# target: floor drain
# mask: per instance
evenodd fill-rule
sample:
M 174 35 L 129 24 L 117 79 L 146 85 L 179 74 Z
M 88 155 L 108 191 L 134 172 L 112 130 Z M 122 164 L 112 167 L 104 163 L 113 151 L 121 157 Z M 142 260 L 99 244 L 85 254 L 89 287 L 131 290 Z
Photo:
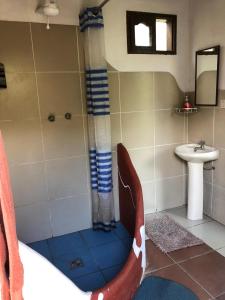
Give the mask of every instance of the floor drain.
M 79 268 L 84 266 L 84 264 L 81 258 L 77 258 L 73 260 L 70 264 L 71 269 L 74 269 Z

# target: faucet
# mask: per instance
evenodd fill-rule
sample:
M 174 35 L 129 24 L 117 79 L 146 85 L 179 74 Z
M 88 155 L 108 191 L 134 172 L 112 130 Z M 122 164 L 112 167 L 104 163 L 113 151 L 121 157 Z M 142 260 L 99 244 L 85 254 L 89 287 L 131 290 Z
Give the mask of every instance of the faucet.
M 201 140 L 198 144 L 200 145 L 195 147 L 194 148 L 194 152 L 197 152 L 199 150 L 204 150 L 205 146 L 205 141 Z

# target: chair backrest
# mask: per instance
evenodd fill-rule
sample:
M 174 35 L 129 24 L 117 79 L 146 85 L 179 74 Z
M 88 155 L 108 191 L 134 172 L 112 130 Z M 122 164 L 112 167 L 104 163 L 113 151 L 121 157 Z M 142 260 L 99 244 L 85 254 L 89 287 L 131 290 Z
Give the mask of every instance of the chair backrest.
M 126 149 L 122 144 L 118 144 L 117 150 L 119 185 L 120 216 L 121 221 L 133 237 L 133 244 L 126 263 L 118 275 L 114 279 L 101 289 L 94 292 L 90 300 L 96 300 L 100 299 L 109 300 L 129 300 L 133 299 L 134 295 L 140 284 L 144 274 L 146 261 L 145 258 L 145 231 L 144 220 L 143 199 L 141 185 L 139 179 Z M 102 298 L 99 298 L 101 294 Z
M 133 165 L 127 150 L 122 144 L 118 144 L 117 148 L 118 164 L 119 189 L 120 218 L 122 223 L 133 237 L 135 236 L 135 228 L 139 227 L 144 224 L 144 219 L 143 198 L 141 184 L 135 169 Z

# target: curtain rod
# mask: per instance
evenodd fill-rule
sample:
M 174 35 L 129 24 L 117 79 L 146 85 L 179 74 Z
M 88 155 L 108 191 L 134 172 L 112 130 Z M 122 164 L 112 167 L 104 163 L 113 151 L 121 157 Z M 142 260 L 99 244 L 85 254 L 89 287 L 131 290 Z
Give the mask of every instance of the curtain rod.
M 105 6 L 110 0 L 104 0 L 98 7 L 99 10 Z

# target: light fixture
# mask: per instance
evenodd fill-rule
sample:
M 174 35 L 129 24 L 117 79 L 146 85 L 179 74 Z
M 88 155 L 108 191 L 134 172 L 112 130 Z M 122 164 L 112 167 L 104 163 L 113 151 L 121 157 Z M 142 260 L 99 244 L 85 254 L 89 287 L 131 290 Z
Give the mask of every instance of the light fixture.
M 49 29 L 50 29 L 49 20 L 50 17 L 53 17 L 59 15 L 59 8 L 56 2 L 57 1 L 51 0 L 49 1 L 47 0 L 43 3 L 39 4 L 37 8 L 36 7 L 36 12 L 43 15 L 47 17 L 47 24 L 46 28 Z

